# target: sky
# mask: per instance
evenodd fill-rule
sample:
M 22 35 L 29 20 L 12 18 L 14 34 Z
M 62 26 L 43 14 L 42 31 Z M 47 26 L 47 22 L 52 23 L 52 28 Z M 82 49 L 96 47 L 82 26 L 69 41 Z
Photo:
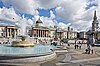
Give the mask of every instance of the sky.
M 97 17 L 99 22 L 100 20 L 100 4 L 99 6 L 100 0 L 0 0 L 0 19 L 1 23 L 3 21 L 15 23 L 16 25 L 21 26 L 23 24 L 27 24 L 24 26 L 35 26 L 35 22 L 39 19 L 37 18 L 40 18 L 42 22 L 43 20 L 43 26 L 50 27 L 54 27 L 56 24 L 57 28 L 67 30 L 68 26 L 69 26 L 75 30 L 73 31 L 86 31 L 90 29 L 91 29 L 93 18 L 93 13 L 96 9 L 97 13 Z

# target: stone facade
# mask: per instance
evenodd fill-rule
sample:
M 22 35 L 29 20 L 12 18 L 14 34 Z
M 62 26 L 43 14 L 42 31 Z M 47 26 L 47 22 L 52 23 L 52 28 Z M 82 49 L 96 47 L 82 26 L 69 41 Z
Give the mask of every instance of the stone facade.
M 14 25 L 0 25 L 0 37 L 13 38 L 15 38 L 18 34 L 18 27 Z
M 67 31 L 68 30 L 61 30 L 51 27 L 49 28 L 41 26 L 41 23 L 44 23 L 39 21 L 41 21 L 39 17 L 39 19 L 40 20 L 36 21 L 36 26 L 35 27 L 31 27 L 33 28 L 29 30 L 30 35 L 29 33 L 29 35 L 34 38 L 34 43 L 39 44 L 40 43 L 41 45 L 41 43 L 45 44 L 45 43 L 49 44 L 50 42 L 55 41 L 55 38 L 58 38 L 56 40 L 60 42 L 61 40 L 65 38 L 68 39 L 73 39 L 77 38 L 77 32 L 75 32 L 71 30 Z M 38 23 L 38 24 L 37 25 L 37 23 Z
M 39 17 L 39 20 L 36 21 L 36 25 L 33 27 L 32 25 L 31 28 L 27 29 L 26 30 L 26 35 L 28 35 L 32 38 L 33 38 L 34 43 L 39 44 L 39 43 L 42 44 L 43 43 L 44 44 L 48 44 L 52 42 L 53 40 L 54 42 L 56 37 L 58 42 L 59 40 L 59 42 L 65 38 L 68 39 L 72 39 L 77 38 L 77 32 L 71 31 L 73 30 L 68 29 L 68 32 L 67 30 L 63 30 L 52 27 L 48 27 L 50 28 L 42 26 L 43 21 L 42 23 Z M 0 25 L 0 37 L 11 38 L 15 38 L 20 35 L 20 31 L 21 32 L 19 27 L 15 25 L 9 24 L 11 25 L 8 25 L 4 24 L 6 25 Z
M 88 37 L 87 32 L 80 32 L 79 34 L 79 38 L 82 39 L 87 39 Z

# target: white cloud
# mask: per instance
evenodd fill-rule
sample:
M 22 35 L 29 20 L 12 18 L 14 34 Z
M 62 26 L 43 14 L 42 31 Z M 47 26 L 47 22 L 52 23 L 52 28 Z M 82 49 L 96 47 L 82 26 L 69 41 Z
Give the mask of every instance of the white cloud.
M 55 15 L 51 9 L 50 11 L 50 17 L 39 16 L 39 13 L 38 15 L 34 15 L 33 22 L 34 20 L 34 25 L 35 27 L 35 22 L 40 18 L 43 23 L 42 27 L 43 26 L 48 27 L 54 27 L 55 25 L 60 29 L 62 29 L 67 30 L 68 26 L 71 26 L 71 23 L 66 24 L 62 22 L 60 22 L 58 23 L 55 19 L 56 16 Z
M 52 10 L 50 10 L 50 18 L 53 19 L 56 17 Z
M 59 23 L 58 24 L 58 28 L 65 29 L 66 31 L 68 26 L 65 24 L 61 22 Z
M 16 11 L 24 12 L 30 14 L 34 15 L 33 22 L 34 24 L 36 20 L 40 17 L 39 14 L 39 13 L 36 9 L 40 8 L 44 9 L 48 9 L 56 7 L 56 11 L 57 17 L 63 18 L 63 19 L 67 21 L 65 22 L 69 22 L 73 25 L 70 25 L 75 27 L 75 29 L 84 30 L 88 29 L 87 28 L 91 27 L 92 20 L 93 16 L 93 12 L 97 7 L 98 19 L 99 21 L 100 19 L 99 20 L 100 14 L 100 7 L 99 5 L 100 1 L 98 0 L 29 0 L 31 1 L 27 0 L 2 0 L 4 4 L 8 7 L 10 7 L 10 5 L 12 5 Z M 56 17 L 53 12 L 54 11 L 50 11 L 50 17 L 47 17 L 41 16 L 41 18 L 44 23 L 44 25 L 49 26 L 54 26 L 57 21 L 55 19 Z M 90 4 L 96 4 L 99 6 L 94 6 L 90 7 L 87 11 L 85 8 Z M 67 23 L 65 24 L 61 22 L 58 24 L 62 27 L 60 28 L 64 28 L 64 26 L 66 26 Z M 63 26 L 61 26 L 62 24 Z
M 100 13 L 98 10 L 100 9 L 99 9 L 98 8 L 100 7 L 97 8 L 97 6 L 93 6 L 91 7 L 87 10 L 86 11 L 86 7 L 90 7 L 87 5 L 89 5 L 90 1 L 84 0 L 72 0 L 66 1 L 68 0 L 63 0 L 61 4 L 56 8 L 57 16 L 66 20 L 67 21 L 72 23 L 72 27 L 73 25 L 76 29 L 81 30 L 87 30 L 87 28 L 90 28 L 92 24 L 93 17 L 93 13 L 95 9 L 97 9 L 97 11 L 98 15 Z M 92 1 L 92 3 L 96 3 L 96 4 L 100 2 L 95 2 L 98 0 L 94 1 L 96 0 Z
M 54 27 L 55 25 L 55 20 L 53 20 L 47 17 L 42 16 L 41 19 L 43 22 L 43 26 L 50 27 L 50 26 Z
M 58 16 L 63 18 L 68 21 L 73 21 L 73 16 L 77 14 L 78 11 L 85 7 L 85 3 L 86 4 L 84 0 L 70 0 L 66 1 L 68 0 L 63 0 L 59 6 L 59 7 L 56 8 L 56 11 Z
M 2 7 L 4 8 L 0 8 L 0 21 L 10 21 L 15 22 L 19 20 L 20 18 L 20 16 L 16 14 L 15 10 L 12 8 L 8 8 Z
M 15 9 L 16 10 L 22 12 L 28 13 L 29 14 L 33 14 L 34 15 L 35 14 L 35 10 L 39 8 L 46 9 L 54 8 L 55 7 L 59 4 L 61 0 L 2 0 L 4 4 L 8 7 L 10 7 L 12 5 Z
M 50 17 L 39 16 L 39 14 L 35 15 L 34 14 L 33 22 L 35 26 L 35 22 L 40 18 L 43 23 L 43 26 L 49 27 L 52 26 L 53 28 L 56 22 L 55 18 L 54 20 L 55 16 L 53 12 L 54 11 L 50 11 Z
M 28 25 L 31 26 L 33 25 L 33 21 L 30 19 L 28 19 L 27 22 Z
M 60 4 L 60 3 L 64 1 L 60 0 L 29 0 L 31 1 L 25 0 L 24 1 L 18 0 L 3 0 L 3 3 L 8 7 L 10 7 L 11 4 L 15 9 L 16 10 L 18 11 L 27 13 L 32 14 L 34 15 L 33 22 L 35 22 L 40 16 L 39 17 L 39 13 L 36 9 L 40 8 L 44 9 L 48 9 L 53 8 Z M 46 17 L 42 16 L 41 18 L 44 23 L 45 26 L 52 26 L 53 27 L 57 21 L 55 20 L 56 16 L 54 14 L 52 10 L 50 12 L 50 17 Z M 63 25 L 61 28 L 64 27 Z M 62 24 L 64 24 L 63 22 Z M 36 23 L 34 23 L 34 24 L 35 24 Z M 65 25 L 66 25 L 66 24 L 65 23 Z
M 39 8 L 38 7 L 38 4 L 36 3 L 32 0 L 2 0 L 4 4 L 8 7 L 10 7 L 12 5 L 15 9 L 16 10 L 22 12 L 24 12 L 30 14 L 34 14 L 35 13 L 35 9 Z
M 30 19 L 26 19 L 24 16 L 24 14 L 19 21 L 17 21 L 16 25 L 20 27 L 20 32 L 21 30 L 20 35 L 26 35 L 27 32 L 26 31 L 27 29 L 25 28 L 30 27 L 33 25 L 33 21 Z
M 59 3 L 63 0 L 34 0 L 37 4 L 38 2 L 39 8 L 48 9 L 56 7 L 58 4 L 61 4 Z

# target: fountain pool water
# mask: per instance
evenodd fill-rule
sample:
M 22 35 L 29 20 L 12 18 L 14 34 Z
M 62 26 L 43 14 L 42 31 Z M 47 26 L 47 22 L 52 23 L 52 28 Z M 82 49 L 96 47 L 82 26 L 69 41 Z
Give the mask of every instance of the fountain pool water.
M 11 55 L 18 54 L 39 54 L 37 55 L 42 54 L 44 54 L 52 52 L 53 51 L 49 50 L 53 48 L 49 45 L 44 45 L 46 46 L 38 44 L 33 47 L 13 47 L 9 44 L 3 44 L 5 45 L 0 45 L 0 54 L 6 54 L 4 55 L 11 54 Z
M 35 47 L 12 47 L 11 44 L 1 44 L 0 47 L 0 62 L 10 62 L 14 63 L 18 62 L 16 63 L 21 62 L 19 63 L 23 62 L 21 63 L 26 62 L 40 62 L 47 61 L 53 59 L 57 58 L 56 57 L 56 55 L 53 51 L 49 50 L 53 48 L 49 45 L 42 45 L 38 44 L 33 46 Z

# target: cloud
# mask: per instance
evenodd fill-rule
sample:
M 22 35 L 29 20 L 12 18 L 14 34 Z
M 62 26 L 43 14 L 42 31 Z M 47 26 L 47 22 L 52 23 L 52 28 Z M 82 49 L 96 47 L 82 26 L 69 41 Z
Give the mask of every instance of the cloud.
M 50 17 L 39 16 L 39 14 L 33 16 L 35 17 L 31 19 L 33 19 L 33 25 L 35 26 L 37 24 L 35 24 L 38 19 L 40 18 L 43 23 L 42 26 L 49 27 L 54 27 L 55 25 L 60 29 L 67 30 L 68 26 L 71 26 L 71 23 L 66 24 L 62 22 L 57 22 L 55 19 L 56 17 L 52 10 L 50 10 Z
M 27 25 L 32 26 L 33 25 L 33 21 L 30 19 L 27 20 Z
M 63 0 L 59 6 L 57 8 L 56 6 L 57 17 L 63 18 L 64 19 L 72 24 L 72 26 L 75 26 L 73 27 L 79 30 L 87 30 L 88 27 L 89 29 L 92 25 L 93 15 L 94 10 L 98 9 L 97 10 L 97 12 L 99 15 L 98 10 L 100 10 L 98 6 L 94 6 L 93 4 L 93 6 L 89 6 L 89 5 L 92 1 L 92 5 L 93 3 L 97 4 L 99 2 L 95 2 L 98 0 L 88 1 L 90 0 L 86 1 L 88 0 L 72 0 L 66 1 L 68 0 Z M 86 9 L 86 7 L 91 7 L 88 9 Z
M 72 0 L 66 1 L 68 0 L 63 0 L 60 5 L 56 8 L 57 16 L 61 17 L 68 21 L 73 21 L 74 14 L 75 15 L 76 15 L 78 11 L 85 7 L 86 2 L 85 4 L 84 0 Z
M 33 15 L 35 14 L 35 10 L 39 8 L 44 9 L 50 9 L 56 7 L 60 2 L 60 0 L 2 0 L 2 1 L 6 7 L 10 7 L 13 6 L 14 7 L 16 11 L 23 12 L 30 14 L 34 14 Z
M 22 15 L 20 20 L 16 22 L 16 25 L 20 27 L 20 35 L 26 35 L 27 31 L 26 33 L 27 28 L 26 30 L 27 26 L 29 28 L 33 25 L 33 21 L 31 19 L 27 19 L 23 16 L 25 15 Z
M 16 11 L 23 12 L 30 14 L 34 14 L 35 13 L 35 9 L 39 8 L 38 7 L 38 4 L 36 3 L 32 0 L 28 1 L 30 0 L 2 0 L 4 4 L 6 7 L 10 7 L 13 6 Z
M 2 7 L 4 8 L 0 8 L 0 21 L 10 21 L 14 22 L 19 20 L 20 18 L 20 16 L 16 14 L 15 10 L 12 8 L 8 8 Z
M 58 28 L 67 30 L 67 28 L 68 26 L 62 22 L 61 22 L 59 23 L 58 24 Z
M 35 21 L 40 17 L 39 15 L 39 11 L 38 13 L 37 9 L 50 9 L 56 7 L 56 14 L 58 15 L 54 15 L 53 11 L 51 9 L 50 13 L 50 17 L 47 17 L 41 16 L 41 20 L 43 21 L 45 26 L 54 26 L 57 21 L 54 19 L 59 17 L 61 18 L 65 20 L 66 20 L 66 22 L 70 22 L 71 26 L 72 26 L 76 29 L 81 30 L 86 30 L 86 29 L 91 27 L 92 20 L 93 16 L 93 12 L 96 8 L 97 10 L 98 21 L 99 19 L 100 21 L 99 16 L 100 18 L 100 4 L 99 6 L 100 1 L 98 0 L 29 0 L 31 1 L 27 0 L 22 1 L 24 0 L 2 0 L 6 7 L 11 7 L 12 4 L 12 6 L 15 10 L 16 11 L 22 12 L 34 15 L 33 22 L 34 25 L 35 23 Z M 58 23 L 61 28 L 65 28 L 64 26 L 65 26 L 68 24 L 66 23 L 65 24 L 62 22 L 60 22 Z M 90 7 L 87 9 L 85 8 Z M 93 4 L 92 5 L 92 6 L 89 5 Z M 60 25 L 64 25 L 63 26 L 62 26 Z
M 59 3 L 60 5 L 61 0 L 34 0 L 39 6 L 39 8 L 46 9 L 50 9 L 56 7 Z
M 55 19 L 56 16 L 55 15 L 51 9 L 50 12 L 50 17 L 51 19 Z
M 53 19 L 47 17 L 41 16 L 41 20 L 43 21 L 43 26 L 50 27 L 54 27 L 55 25 L 55 20 L 51 20 Z
M 31 1 L 26 0 L 22 1 L 23 0 L 2 0 L 4 4 L 8 7 L 11 7 L 11 4 L 13 8 L 17 11 L 24 12 L 29 14 L 33 14 L 34 16 L 33 20 L 34 22 L 40 17 L 39 14 L 39 13 L 36 9 L 40 8 L 44 9 L 48 9 L 53 8 L 57 6 L 61 3 L 61 4 L 64 3 L 62 0 L 29 0 Z M 46 17 L 42 16 L 41 19 L 43 20 L 44 24 L 44 25 L 49 26 L 54 26 L 57 21 L 55 20 L 56 16 L 54 14 L 52 10 L 50 12 L 50 17 Z M 63 13 L 63 8 L 62 11 Z M 64 0 L 64 1 L 65 1 L 66 0 Z M 28 4 L 25 4 L 26 3 Z M 68 14 L 69 14 L 69 13 L 68 12 Z M 62 13 L 62 15 L 63 15 L 63 14 Z M 64 15 L 65 15 L 65 14 L 64 13 Z

